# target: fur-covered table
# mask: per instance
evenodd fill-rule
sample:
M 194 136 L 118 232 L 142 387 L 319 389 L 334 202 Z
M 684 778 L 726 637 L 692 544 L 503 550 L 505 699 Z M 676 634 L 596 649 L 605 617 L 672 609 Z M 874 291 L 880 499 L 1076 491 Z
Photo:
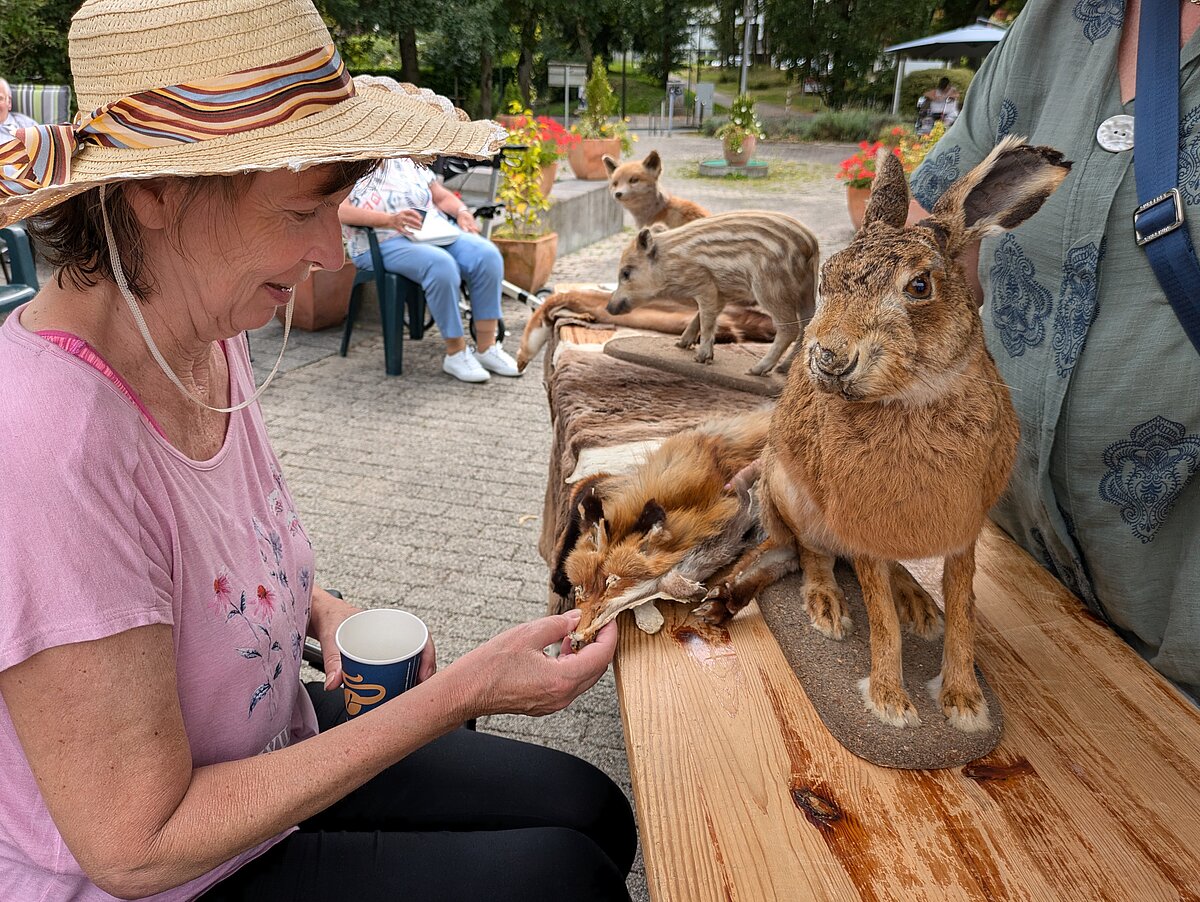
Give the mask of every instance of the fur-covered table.
M 829 735 L 754 603 L 722 629 L 702 626 L 680 605 L 662 604 L 665 626 L 654 636 L 640 632 L 624 614 L 615 669 L 649 889 L 655 902 L 845 900 L 1156 900 L 1200 898 L 1200 714 L 1032 559 L 991 526 L 979 540 L 975 585 L 979 615 L 978 662 L 1004 707 L 1004 733 L 995 752 L 966 766 L 934 771 L 906 771 L 875 766 L 849 753 Z M 705 384 L 602 353 L 615 330 L 561 324 L 546 352 L 546 383 L 555 431 L 540 549 L 552 566 L 561 554 L 570 484 L 602 469 L 628 466 L 662 437 L 710 416 L 738 411 L 767 400 L 730 386 Z M 937 573 L 915 573 L 936 596 Z M 565 601 L 551 588 L 552 608 Z

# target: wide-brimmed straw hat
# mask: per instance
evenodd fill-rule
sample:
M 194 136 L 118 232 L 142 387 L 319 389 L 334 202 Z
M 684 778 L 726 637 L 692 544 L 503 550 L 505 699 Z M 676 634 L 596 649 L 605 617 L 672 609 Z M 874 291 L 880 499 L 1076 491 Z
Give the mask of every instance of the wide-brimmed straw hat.
M 441 155 L 486 158 L 497 152 L 506 134 L 494 121 L 474 121 L 433 92 L 370 76 L 351 79 L 312 0 L 87 0 L 72 19 L 69 48 L 79 113 L 73 124 L 27 128 L 0 145 L 0 226 L 36 214 L 94 186 L 142 177 L 215 175 L 286 168 L 297 170 L 327 162 L 396 157 L 428 159 Z

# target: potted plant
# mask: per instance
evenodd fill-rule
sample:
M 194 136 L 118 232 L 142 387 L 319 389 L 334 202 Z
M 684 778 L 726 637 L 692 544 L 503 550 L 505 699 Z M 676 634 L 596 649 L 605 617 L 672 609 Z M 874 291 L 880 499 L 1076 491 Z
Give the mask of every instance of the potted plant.
M 541 188 L 542 169 L 540 163 L 542 152 L 541 126 L 527 109 L 522 117 L 523 125 L 510 129 L 508 142 L 525 146 L 526 150 L 505 153 L 502 162 L 502 180 L 497 192 L 497 199 L 504 204 L 504 223 L 492 232 L 492 239 L 499 249 L 504 261 L 504 275 L 506 280 L 530 292 L 535 292 L 545 285 L 555 262 L 557 250 L 557 233 L 547 231 L 543 217 L 550 204 Z
M 557 176 L 559 161 L 567 156 L 571 147 L 579 143 L 581 138 L 548 116 L 537 116 L 535 122 L 537 126 L 539 139 L 538 162 L 541 168 L 541 180 L 540 185 L 543 195 L 549 197 Z M 512 127 L 523 129 L 527 122 L 524 116 L 516 117 Z M 510 131 L 510 140 L 515 140 Z
M 628 131 L 627 121 L 610 121 L 617 109 L 618 103 L 608 80 L 606 66 L 598 54 L 593 61 L 592 73 L 586 83 L 584 92 L 586 108 L 582 111 L 579 122 L 570 129 L 580 140 L 568 148 L 568 162 L 576 178 L 587 180 L 607 180 L 608 174 L 603 161 L 605 154 L 619 160 L 622 154 L 630 155 L 634 138 Z
M 745 166 L 753 155 L 758 139 L 765 137 L 761 125 L 754 111 L 754 101 L 749 95 L 741 94 L 735 98 L 731 107 L 730 118 L 716 130 L 715 136 L 722 139 L 724 157 L 728 166 Z

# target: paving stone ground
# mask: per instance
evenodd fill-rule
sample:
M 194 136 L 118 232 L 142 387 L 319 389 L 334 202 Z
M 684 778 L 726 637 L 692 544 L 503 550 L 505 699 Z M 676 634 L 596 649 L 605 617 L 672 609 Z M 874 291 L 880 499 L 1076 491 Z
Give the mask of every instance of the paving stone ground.
M 386 377 L 377 314 L 359 324 L 347 358 L 337 356 L 341 327 L 317 333 L 293 332 L 278 378 L 261 399 L 270 434 L 317 554 L 317 579 L 364 607 L 400 606 L 429 622 L 443 666 L 510 625 L 542 615 L 545 609 L 547 570 L 536 549 L 551 437 L 539 358 L 520 379 L 494 379 L 483 385 L 465 385 L 441 373 L 442 342 L 436 332 L 404 346 L 404 376 Z M 844 145 L 764 145 L 757 156 L 772 161 L 779 178 L 730 182 L 684 177 L 685 168 L 721 155 L 717 140 L 677 136 L 640 141 L 637 156 L 657 148 L 665 159 L 667 188 L 718 211 L 752 207 L 786 212 L 806 222 L 821 238 L 823 254 L 844 246 L 851 236 L 842 186 L 833 178 L 837 162 L 852 150 Z M 612 671 L 567 710 L 545 718 L 501 716 L 482 719 L 480 729 L 577 753 L 607 772 L 629 793 L 630 781 Z M 627 231 L 559 259 L 551 281 L 613 281 L 620 252 L 632 235 L 632 220 Z M 260 381 L 278 354 L 282 329 L 275 322 L 254 333 L 251 341 Z M 529 311 L 507 300 L 503 316 L 513 336 L 506 344 L 513 351 Z M 629 883 L 633 898 L 641 902 L 647 895 L 640 855 Z

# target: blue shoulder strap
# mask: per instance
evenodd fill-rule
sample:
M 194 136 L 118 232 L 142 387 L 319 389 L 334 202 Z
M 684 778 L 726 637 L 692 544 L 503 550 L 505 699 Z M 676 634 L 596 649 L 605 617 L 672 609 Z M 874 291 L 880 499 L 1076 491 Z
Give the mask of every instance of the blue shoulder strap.
M 1134 164 L 1139 205 L 1133 217 L 1136 242 L 1143 248 L 1161 286 L 1183 328 L 1195 348 L 1200 352 L 1200 269 L 1184 216 L 1183 203 L 1178 184 L 1179 100 L 1179 57 L 1180 29 L 1178 0 L 1141 0 L 1136 73 L 1136 113 Z

